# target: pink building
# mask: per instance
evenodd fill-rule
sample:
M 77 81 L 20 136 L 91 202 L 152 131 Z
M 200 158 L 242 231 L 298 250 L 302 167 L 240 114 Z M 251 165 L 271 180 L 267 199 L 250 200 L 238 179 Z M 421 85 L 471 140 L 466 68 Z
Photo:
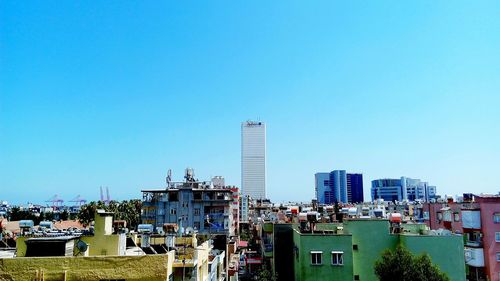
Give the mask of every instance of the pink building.
M 468 280 L 475 280 L 480 281 L 484 280 L 495 281 L 500 281 L 500 196 L 485 196 L 474 196 L 465 202 L 457 203 L 450 200 L 446 203 L 424 203 L 421 210 L 417 212 L 426 224 L 433 230 L 442 229 L 447 229 L 454 233 L 464 234 L 465 257 L 468 273 Z

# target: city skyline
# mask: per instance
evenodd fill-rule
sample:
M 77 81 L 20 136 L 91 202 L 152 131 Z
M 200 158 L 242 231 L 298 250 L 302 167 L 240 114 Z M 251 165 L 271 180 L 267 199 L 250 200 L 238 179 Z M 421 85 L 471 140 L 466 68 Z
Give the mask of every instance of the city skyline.
M 218 175 L 225 177 L 227 184 L 241 186 L 241 120 L 265 120 L 267 127 L 267 196 L 274 201 L 310 201 L 314 196 L 314 173 L 339 169 L 363 173 L 365 200 L 369 200 L 371 180 L 379 178 L 421 178 L 435 185 L 440 195 L 456 195 L 473 191 L 497 194 L 500 188 L 496 175 L 500 168 L 499 129 L 500 82 L 498 78 L 500 61 L 499 3 L 492 1 L 477 3 L 456 0 L 453 4 L 431 2 L 401 3 L 382 1 L 375 3 L 325 2 L 311 3 L 199 3 L 191 6 L 180 3 L 63 3 L 0 2 L 0 199 L 16 203 L 41 202 L 56 194 L 68 201 L 79 193 L 88 200 L 99 199 L 99 186 L 108 186 L 113 199 L 139 198 L 141 189 L 163 187 L 167 169 L 173 169 L 173 179 L 180 180 L 186 167 L 194 167 L 197 179 L 208 179 Z

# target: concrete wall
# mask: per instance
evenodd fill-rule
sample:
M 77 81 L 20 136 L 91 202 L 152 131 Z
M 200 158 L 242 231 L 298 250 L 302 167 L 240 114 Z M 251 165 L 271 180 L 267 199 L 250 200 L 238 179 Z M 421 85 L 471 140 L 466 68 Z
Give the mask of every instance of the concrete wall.
M 37 277 L 41 280 L 42 274 L 45 281 L 58 280 L 76 281 L 108 279 L 143 280 L 159 281 L 167 280 L 169 275 L 172 273 L 171 262 L 174 256 L 173 251 L 168 254 L 162 255 L 132 256 L 94 257 L 61 257 L 0 259 L 0 280 L 38 280 Z
M 344 221 L 344 232 L 351 233 L 352 235 L 352 244 L 357 246 L 358 250 L 353 250 L 353 256 L 354 270 L 353 275 L 359 275 L 359 280 L 378 280 L 374 272 L 375 261 L 379 260 L 383 251 L 387 249 L 393 249 L 396 247 L 399 237 L 389 234 L 389 222 L 386 220 L 354 220 L 352 221 Z
M 343 234 L 330 235 L 298 233 L 296 225 L 293 231 L 293 243 L 292 248 L 297 249 L 293 253 L 294 280 L 353 280 L 357 274 L 360 280 L 369 281 L 378 281 L 374 269 L 375 262 L 380 259 L 383 252 L 388 249 L 395 249 L 400 242 L 414 254 L 428 253 L 434 263 L 454 281 L 465 281 L 465 265 L 463 240 L 461 236 L 437 236 L 415 235 L 402 235 L 390 234 L 390 226 L 388 220 L 346 220 L 344 224 Z M 331 251 L 344 251 L 344 266 L 331 266 Z M 311 265 L 311 251 L 323 251 L 323 265 Z M 330 230 L 337 229 L 335 224 L 319 224 L 317 229 Z M 414 231 L 418 232 L 419 227 L 415 227 Z
M 465 264 L 463 240 L 462 236 L 417 236 L 403 235 L 399 237 L 402 244 L 413 253 L 418 255 L 420 254 L 427 253 L 431 257 L 432 263 L 436 265 L 451 278 L 449 280 L 458 281 L 465 281 Z
M 295 280 L 307 281 L 308 280 L 325 280 L 326 277 L 329 280 L 353 280 L 352 236 L 348 235 L 324 235 L 301 234 L 295 229 L 294 232 L 294 243 L 298 249 L 298 254 L 294 252 L 294 258 Z M 343 255 L 344 265 L 339 266 L 331 264 L 331 251 L 344 251 Z M 311 265 L 311 251 L 323 251 L 322 260 L 322 265 Z

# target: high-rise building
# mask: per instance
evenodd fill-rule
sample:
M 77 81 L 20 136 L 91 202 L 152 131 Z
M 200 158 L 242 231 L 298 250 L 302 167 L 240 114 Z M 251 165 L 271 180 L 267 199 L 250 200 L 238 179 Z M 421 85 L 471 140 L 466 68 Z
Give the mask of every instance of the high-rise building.
M 381 179 L 373 180 L 371 190 L 372 200 L 383 199 L 386 201 L 400 201 L 407 200 L 411 201 L 420 200 L 428 202 L 431 199 L 436 197 L 436 186 L 429 186 L 427 182 L 424 182 L 419 179 L 413 179 L 405 177 L 401 177 L 400 179 Z
M 266 128 L 265 123 L 261 122 L 248 121 L 241 124 L 241 137 L 242 141 L 241 154 L 242 189 L 243 196 L 249 195 L 253 199 L 266 199 Z
M 344 170 L 335 170 L 328 173 L 315 173 L 315 185 L 316 197 L 319 203 L 324 204 L 331 204 L 337 202 L 347 203 L 358 202 L 363 202 L 363 185 L 362 174 L 352 174 L 348 173 Z
M 348 198 L 348 202 L 352 202 L 357 203 L 362 202 L 364 201 L 363 184 L 363 179 L 362 174 L 356 173 L 353 174 L 349 173 L 347 175 L 347 184 Z

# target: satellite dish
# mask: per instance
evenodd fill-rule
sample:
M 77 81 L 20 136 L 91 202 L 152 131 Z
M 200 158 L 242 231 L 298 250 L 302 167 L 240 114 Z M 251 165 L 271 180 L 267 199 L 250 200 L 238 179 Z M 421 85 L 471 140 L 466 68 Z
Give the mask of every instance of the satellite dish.
M 191 227 L 187 227 L 186 230 L 186 234 L 190 234 L 194 232 L 194 229 Z
M 79 240 L 76 244 L 76 248 L 78 249 L 80 253 L 82 253 L 86 252 L 88 248 L 88 244 L 81 240 Z

